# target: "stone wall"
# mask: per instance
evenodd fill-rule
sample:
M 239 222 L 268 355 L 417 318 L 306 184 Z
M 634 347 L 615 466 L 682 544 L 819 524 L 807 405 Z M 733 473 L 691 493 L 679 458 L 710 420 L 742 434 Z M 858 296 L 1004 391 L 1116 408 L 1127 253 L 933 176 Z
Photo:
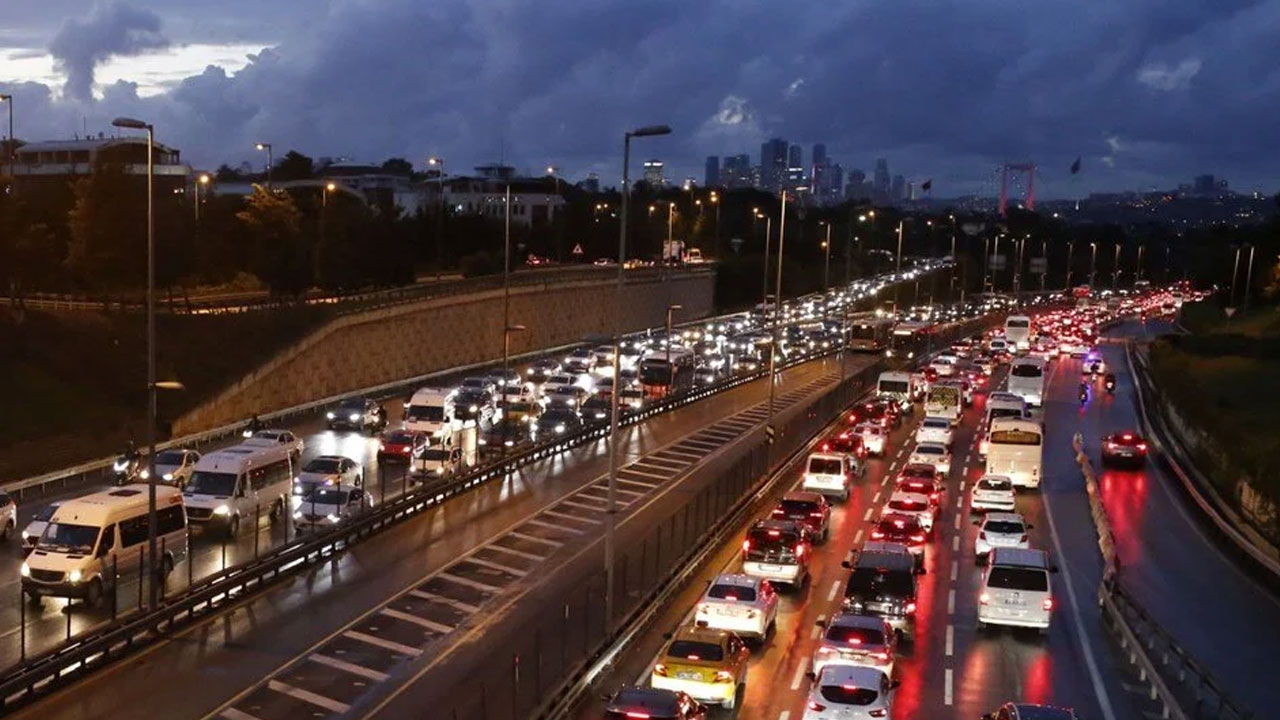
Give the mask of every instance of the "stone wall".
M 206 403 L 181 416 L 172 426 L 175 437 L 241 421 L 255 413 L 262 414 L 333 396 L 475 363 L 500 361 L 502 355 L 503 293 L 501 289 L 403 304 L 339 317 L 284 351 Z M 509 322 L 529 328 L 511 335 L 511 355 L 577 342 L 588 336 L 610 334 L 616 286 L 611 280 L 593 279 L 511 287 Z M 704 317 L 713 312 L 714 272 L 675 272 L 628 281 L 624 287 L 623 320 L 626 331 L 663 325 L 667 306 L 681 304 L 678 321 Z

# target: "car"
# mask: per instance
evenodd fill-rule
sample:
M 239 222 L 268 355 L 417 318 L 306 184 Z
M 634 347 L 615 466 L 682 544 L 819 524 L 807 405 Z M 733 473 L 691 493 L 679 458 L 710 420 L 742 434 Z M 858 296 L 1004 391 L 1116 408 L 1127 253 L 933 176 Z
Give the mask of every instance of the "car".
M 908 460 L 908 463 L 931 464 L 943 475 L 949 473 L 951 462 L 951 453 L 944 444 L 934 442 L 917 443 Z
M 541 393 L 544 399 L 552 392 L 558 388 L 575 386 L 577 383 L 576 376 L 565 372 L 557 372 L 546 379 L 542 384 L 541 389 Z
M 449 477 L 462 469 L 463 461 L 462 448 L 450 444 L 432 445 L 425 448 L 415 460 L 414 471 L 420 478 L 438 478 Z
M 1007 547 L 993 548 L 980 583 L 977 624 L 979 630 L 991 625 L 1002 625 L 1037 628 L 1042 634 L 1047 633 L 1055 605 L 1050 577 L 1058 569 L 1049 563 L 1047 554 L 1042 550 Z
M 631 386 L 633 387 L 624 387 L 619 393 L 619 403 L 620 411 L 639 411 L 643 406 L 646 398 L 642 388 Z
M 717 704 L 727 709 L 735 708 L 744 691 L 750 653 L 744 642 L 733 632 L 690 625 L 677 629 L 661 651 L 651 671 L 650 685 L 655 688 L 682 692 L 700 702 Z
M 537 398 L 537 394 L 532 383 L 526 383 L 517 382 L 506 384 L 502 386 L 498 398 L 498 403 L 504 410 L 511 404 L 519 403 L 536 402 Z
M 993 510 L 1011 512 L 1015 509 L 1015 496 L 1013 482 L 1008 476 L 992 474 L 982 475 L 974 484 L 971 491 L 970 509 L 974 512 L 980 512 Z
M 1071 709 L 1037 704 L 1017 703 L 1009 702 L 997 709 L 982 715 L 980 720 L 1078 720 L 1076 713 Z
M 155 458 L 155 470 L 160 482 L 178 487 L 185 487 L 190 478 L 195 466 L 201 456 L 199 452 L 189 449 L 176 449 L 171 449 L 158 451 Z M 139 474 L 144 481 L 149 477 L 149 470 L 145 469 Z
M 938 508 L 926 494 L 901 490 L 895 490 L 890 496 L 881 513 L 896 513 L 915 516 L 928 534 L 932 535 Z
M 379 439 L 377 458 L 380 463 L 409 463 L 428 445 L 428 438 L 425 432 L 398 429 L 384 432 Z
M 937 443 L 949 448 L 952 444 L 953 436 L 953 431 L 951 423 L 948 419 L 941 417 L 925 417 L 917 429 L 915 437 L 917 443 Z
M 492 395 L 497 392 L 497 386 L 492 378 L 484 376 L 471 376 L 463 379 L 458 389 L 460 391 L 481 391 L 486 392 Z
M 508 416 L 504 417 L 484 431 L 477 440 L 479 446 L 486 449 L 499 451 L 519 447 L 531 442 L 532 436 L 531 426 L 520 418 Z
M 560 385 L 544 395 L 544 405 L 549 410 L 555 408 L 577 410 L 590 394 L 578 385 Z
M 700 626 L 737 633 L 740 637 L 764 638 L 773 631 L 779 607 L 779 597 L 769 580 L 742 574 L 722 574 L 712 581 L 695 608 L 694 623 Z
M 483 427 L 492 422 L 496 413 L 492 392 L 483 389 L 475 388 L 464 388 L 456 395 L 454 414 L 455 419 L 464 422 L 473 421 L 479 426 Z
M 864 404 L 861 414 L 862 421 L 878 423 L 883 427 L 898 427 L 901 423 L 901 409 L 897 403 L 885 400 L 879 400 Z
M 568 408 L 555 407 L 548 409 L 542 413 L 534 424 L 536 438 L 540 439 L 572 434 L 582 429 L 582 422 L 578 413 Z
M 748 531 L 742 547 L 742 573 L 798 587 L 808 580 L 812 544 L 806 524 L 785 520 L 758 520 Z
M 525 379 L 529 382 L 538 385 L 544 383 L 552 376 L 559 373 L 562 364 L 552 359 L 541 359 L 533 363 L 530 367 L 525 370 Z
M 519 421 L 528 425 L 532 424 L 542 412 L 543 408 L 542 404 L 537 400 L 522 400 L 508 402 L 503 409 L 503 418 Z
M 775 519 L 790 520 L 803 523 L 808 527 L 811 535 L 817 542 L 824 542 L 829 538 L 830 526 L 831 506 L 824 495 L 818 492 L 802 491 L 787 492 L 772 511 L 770 516 Z
M 595 424 L 608 422 L 610 418 L 612 401 L 610 397 L 598 394 L 592 394 L 581 403 L 580 412 L 581 416 L 587 424 Z
M 872 540 L 899 543 L 906 546 L 916 560 L 916 565 L 923 568 L 925 548 L 928 534 L 917 516 L 913 514 L 890 512 L 883 512 L 878 520 L 872 521 L 874 526 L 870 534 Z
M 853 613 L 841 613 L 826 621 L 819 620 L 816 625 L 824 630 L 822 637 L 812 656 L 811 663 L 812 673 L 819 674 L 828 665 L 848 665 L 878 668 L 892 677 L 899 638 L 885 618 Z
M 641 686 L 628 686 L 620 689 L 605 701 L 603 720 L 705 720 L 707 716 L 707 709 L 685 693 L 681 692 Z
M 836 431 L 826 439 L 820 447 L 825 452 L 836 452 L 859 459 L 867 457 L 867 451 L 861 435 L 850 429 Z
M 855 433 L 860 436 L 868 454 L 877 457 L 881 457 L 885 454 L 887 443 L 888 434 L 884 428 L 874 423 L 861 423 L 856 426 Z
M 805 490 L 810 490 L 838 497 L 842 500 L 848 499 L 854 477 L 861 473 L 856 458 L 839 453 L 827 452 L 814 452 L 809 455 L 801 486 Z
M 495 391 L 500 395 L 505 394 L 505 389 L 512 387 L 520 387 L 524 385 L 523 379 L 520 373 L 514 368 L 506 367 L 508 368 L 499 368 L 492 371 L 484 378 L 495 386 Z
M 62 501 L 53 501 L 35 512 L 21 534 L 22 541 L 24 550 L 28 552 L 35 547 L 57 508 L 61 505 Z
M 372 505 L 372 499 L 363 489 L 349 485 L 317 486 L 301 497 L 294 513 L 294 524 L 299 534 L 308 529 L 314 530 L 338 524 L 362 513 Z
M 359 486 L 363 484 L 362 467 L 357 461 L 343 456 L 335 455 L 322 455 L 311 459 L 302 467 L 301 471 L 294 481 L 293 494 L 296 498 L 307 495 L 314 487 L 321 486 L 332 487 L 342 485 Z
M 10 494 L 6 492 L 0 491 L 0 539 L 8 540 L 13 535 L 16 528 L 17 514 L 17 508 L 16 503 Z
M 296 462 L 300 459 L 305 447 L 303 439 L 296 436 L 292 431 L 281 429 L 262 429 L 254 432 L 240 444 L 255 447 L 264 447 L 283 446 L 288 448 L 292 459 Z
M 899 543 L 873 542 L 865 544 L 854 560 L 841 562 L 842 566 L 853 570 L 845 586 L 842 611 L 875 616 L 885 619 L 897 634 L 908 639 L 914 635 L 914 615 L 916 611 L 917 589 L 916 576 L 925 571 L 907 547 Z
M 348 429 L 360 432 L 369 431 L 380 431 L 387 426 L 387 413 L 380 403 L 368 398 L 357 397 L 343 400 L 334 408 L 326 413 L 326 425 L 329 430 Z
M 1021 514 L 1009 512 L 989 512 L 982 518 L 973 522 L 979 528 L 974 547 L 977 562 L 981 564 L 986 561 L 992 549 L 1004 547 L 1030 548 L 1028 531 L 1034 527 L 1026 522 Z
M 565 357 L 563 367 L 565 372 L 571 374 L 578 374 L 589 373 L 595 368 L 595 356 L 591 348 L 581 347 L 576 349 L 569 355 Z
M 718 380 L 716 370 L 706 365 L 695 368 L 693 378 L 695 384 L 706 386 L 712 385 Z
M 892 714 L 893 694 L 899 683 L 889 679 L 888 675 L 880 670 L 868 667 L 840 665 L 827 665 L 820 673 L 816 674 L 805 705 L 803 720 L 869 720 L 888 717 Z
M 1101 458 L 1103 466 L 1111 466 L 1128 465 L 1139 467 L 1145 464 L 1148 446 L 1144 438 L 1136 432 L 1130 431 L 1123 431 L 1109 434 L 1103 437 L 1101 445 Z

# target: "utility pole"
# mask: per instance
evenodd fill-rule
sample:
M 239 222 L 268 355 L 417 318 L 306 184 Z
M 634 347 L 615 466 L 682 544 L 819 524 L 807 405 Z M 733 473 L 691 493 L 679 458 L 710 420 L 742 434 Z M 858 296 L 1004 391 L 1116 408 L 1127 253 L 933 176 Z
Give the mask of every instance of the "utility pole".
M 771 347 L 769 369 L 769 390 L 768 411 L 766 429 L 770 445 L 772 445 L 776 430 L 773 425 L 775 405 L 776 373 L 776 362 L 779 349 L 778 331 L 781 314 L 781 286 L 784 255 L 786 204 L 787 195 L 785 188 L 781 193 L 780 231 L 773 317 Z

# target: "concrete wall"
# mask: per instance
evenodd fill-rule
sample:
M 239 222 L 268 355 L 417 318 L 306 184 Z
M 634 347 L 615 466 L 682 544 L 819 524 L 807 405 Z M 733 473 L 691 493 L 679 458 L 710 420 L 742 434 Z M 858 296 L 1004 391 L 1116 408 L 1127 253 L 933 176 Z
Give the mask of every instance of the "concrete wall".
M 503 291 L 499 289 L 398 305 L 337 318 L 249 374 L 211 400 L 180 417 L 173 425 L 174 436 L 197 432 L 242 420 L 254 414 L 269 412 L 364 388 L 390 383 L 463 365 L 502 360 Z M 516 354 L 576 342 L 587 336 L 611 333 L 615 291 L 614 282 L 598 278 L 513 287 L 510 296 L 510 324 L 527 326 L 527 332 L 511 334 L 511 354 Z M 680 321 L 707 316 L 713 311 L 714 276 L 713 272 L 673 272 L 661 278 L 631 279 L 624 287 L 623 320 L 626 331 L 664 324 L 667 305 L 683 304 Z M 234 346 L 235 338 L 227 338 L 228 346 Z

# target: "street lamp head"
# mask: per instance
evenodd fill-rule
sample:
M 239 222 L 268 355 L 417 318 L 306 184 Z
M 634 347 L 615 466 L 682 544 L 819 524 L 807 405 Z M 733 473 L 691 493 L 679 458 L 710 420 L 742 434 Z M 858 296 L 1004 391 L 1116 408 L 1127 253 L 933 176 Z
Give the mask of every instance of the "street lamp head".
M 443 165 L 443 159 L 435 156 L 432 156 L 427 159 L 428 165 L 434 166 L 439 165 Z
M 119 128 L 140 129 L 150 129 L 150 125 L 136 118 L 122 117 L 117 117 L 112 121 L 112 125 Z
M 629 135 L 633 137 L 640 137 L 666 135 L 672 132 L 670 127 L 666 125 L 653 125 L 638 128 L 627 133 Z
M 859 215 L 858 220 L 861 222 L 865 222 L 867 219 L 867 215 L 863 214 Z
M 718 202 L 718 196 L 717 192 L 713 191 L 710 194 L 710 200 L 713 204 L 714 203 Z
M 207 185 L 210 181 L 210 176 L 206 173 L 200 175 L 198 179 L 199 183 L 203 185 Z
M 332 192 L 336 190 L 336 183 L 331 181 L 325 184 L 325 191 Z
M 271 147 L 270 143 L 257 142 L 259 143 L 255 143 L 255 149 L 259 151 L 267 150 Z
M 670 202 L 669 205 L 670 208 L 674 210 L 676 203 L 674 202 Z
M 546 166 L 546 173 L 550 175 L 554 175 L 558 172 L 558 168 L 554 166 Z

